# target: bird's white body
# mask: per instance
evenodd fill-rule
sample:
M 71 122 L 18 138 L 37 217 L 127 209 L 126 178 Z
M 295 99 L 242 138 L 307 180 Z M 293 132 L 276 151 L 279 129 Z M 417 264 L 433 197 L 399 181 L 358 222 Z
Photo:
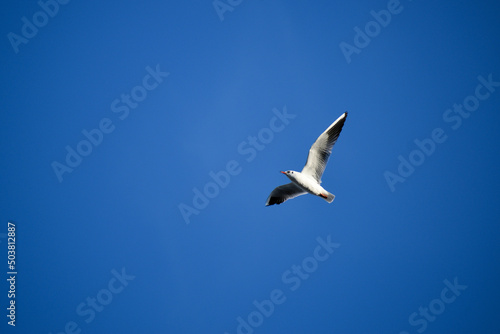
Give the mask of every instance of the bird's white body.
M 323 198 L 330 203 L 332 202 L 335 196 L 322 187 L 311 175 L 304 174 L 300 172 L 294 171 L 288 171 L 284 173 L 294 184 L 298 186 L 303 190 L 313 195 L 322 197 Z
M 266 206 L 276 204 L 280 204 L 288 200 L 307 193 L 321 197 L 330 203 L 334 200 L 335 196 L 324 189 L 321 185 L 321 179 L 333 147 L 339 136 L 347 116 L 347 111 L 335 121 L 319 136 L 311 147 L 309 151 L 308 157 L 305 165 L 301 172 L 289 170 L 280 172 L 284 174 L 293 182 L 276 187 L 269 196 L 266 202 Z

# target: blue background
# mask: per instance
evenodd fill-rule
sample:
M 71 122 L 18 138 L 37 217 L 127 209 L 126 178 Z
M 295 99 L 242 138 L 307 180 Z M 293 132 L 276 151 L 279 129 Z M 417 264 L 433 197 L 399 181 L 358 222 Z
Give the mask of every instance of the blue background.
M 354 46 L 355 30 L 374 20 L 370 12 L 387 9 L 387 1 L 330 2 L 244 1 L 219 17 L 211 1 L 127 1 L 123 2 L 69 1 L 16 53 L 7 36 L 11 32 L 20 35 L 24 16 L 30 21 L 41 8 L 35 1 L 6 1 L 0 14 L 2 67 L 0 108 L 1 174 L 0 238 L 2 277 L 7 277 L 7 221 L 17 222 L 16 328 L 7 325 L 7 281 L 0 282 L 1 333 L 60 333 L 72 320 L 83 333 L 237 333 L 238 317 L 246 318 L 257 309 L 252 302 L 269 299 L 271 291 L 279 288 L 286 298 L 253 332 L 258 333 L 465 333 L 499 333 L 500 176 L 499 166 L 500 86 L 455 130 L 442 118 L 445 111 L 474 93 L 480 76 L 500 82 L 498 2 L 494 1 L 401 1 L 399 13 L 347 62 L 339 45 L 344 42 Z M 307 194 L 278 206 L 263 206 L 273 188 L 288 181 L 279 170 L 302 170 L 310 146 L 321 132 L 347 109 L 349 114 L 324 175 L 322 185 L 337 196 L 332 204 Z M 434 128 L 442 128 L 447 138 L 392 192 L 383 173 L 397 173 L 400 155 L 406 159 L 417 147 L 413 140 L 429 138 Z M 74 149 L 85 138 L 81 131 L 96 129 L 103 118 L 109 118 L 115 127 L 60 183 L 51 163 L 65 163 L 67 144 Z M 203 189 L 211 180 L 209 173 L 224 170 L 230 160 L 238 161 L 241 171 L 186 224 L 178 205 L 193 206 L 194 188 Z M 170 74 L 122 121 L 111 109 L 111 102 L 134 89 L 155 66 Z M 281 279 L 284 273 L 313 255 L 319 237 L 341 245 L 294 290 Z M 268 128 L 275 108 L 281 112 L 284 107 L 295 116 L 250 162 L 237 146 Z M 447 280 L 456 280 L 467 288 L 426 326 L 409 324 L 409 316 L 439 298 Z M 135 277 L 90 321 L 75 310 L 89 298 L 106 298 L 110 282 L 119 287 L 112 270 Z

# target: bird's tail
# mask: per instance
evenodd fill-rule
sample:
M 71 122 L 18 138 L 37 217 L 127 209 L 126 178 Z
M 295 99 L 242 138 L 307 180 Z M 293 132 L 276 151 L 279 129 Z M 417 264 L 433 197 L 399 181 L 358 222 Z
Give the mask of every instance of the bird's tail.
M 331 193 L 327 192 L 327 195 L 325 196 L 320 196 L 323 198 L 329 203 L 332 203 L 335 197 L 336 196 Z

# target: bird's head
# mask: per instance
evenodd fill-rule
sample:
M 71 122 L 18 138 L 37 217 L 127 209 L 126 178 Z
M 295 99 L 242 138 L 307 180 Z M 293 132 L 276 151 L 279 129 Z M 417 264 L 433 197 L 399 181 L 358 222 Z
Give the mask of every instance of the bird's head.
M 288 171 L 280 171 L 281 173 L 285 175 L 289 178 L 291 179 L 295 179 L 295 175 L 297 172 L 290 170 L 286 170 Z

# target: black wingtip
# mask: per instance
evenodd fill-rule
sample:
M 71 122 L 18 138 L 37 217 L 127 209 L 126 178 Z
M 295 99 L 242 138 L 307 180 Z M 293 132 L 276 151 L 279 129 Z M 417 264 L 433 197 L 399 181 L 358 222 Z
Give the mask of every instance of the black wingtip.
M 266 206 L 267 206 L 276 205 L 274 204 L 278 205 L 284 202 L 283 200 L 282 200 L 278 197 L 272 197 L 266 202 Z

